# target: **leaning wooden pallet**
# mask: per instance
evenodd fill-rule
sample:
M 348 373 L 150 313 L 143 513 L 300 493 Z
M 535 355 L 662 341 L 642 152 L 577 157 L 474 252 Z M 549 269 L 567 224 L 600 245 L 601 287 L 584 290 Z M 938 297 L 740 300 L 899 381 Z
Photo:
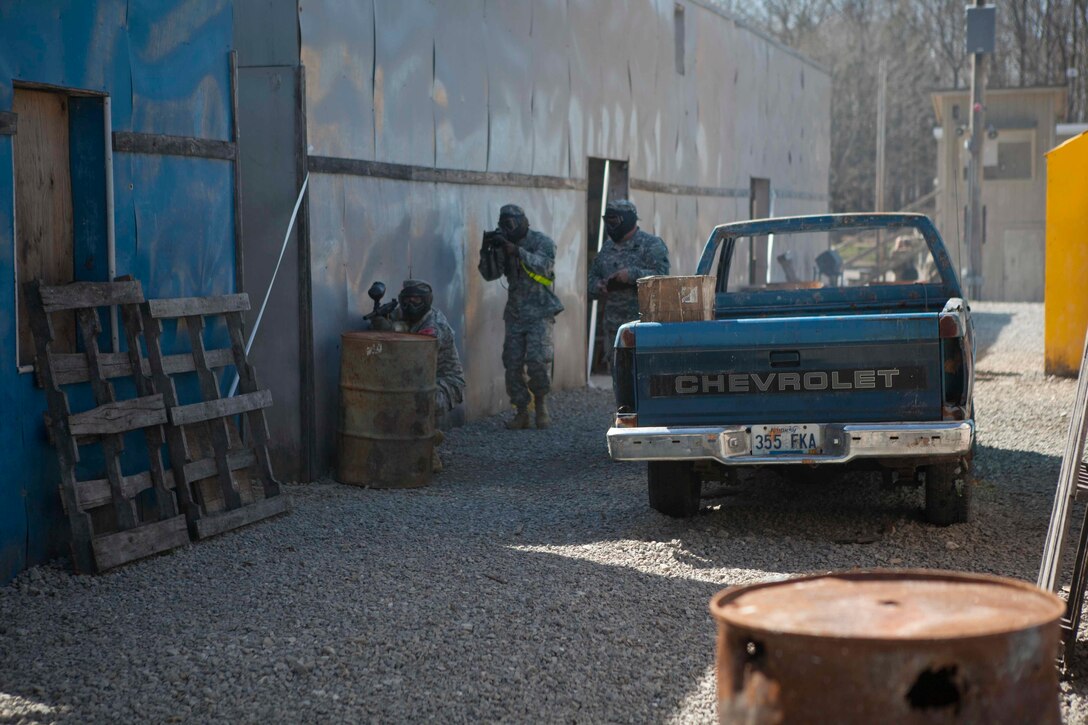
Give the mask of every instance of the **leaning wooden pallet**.
M 269 436 L 264 411 L 273 404 L 270 391 L 259 388 L 253 370 L 246 357 L 242 329 L 242 313 L 249 308 L 248 294 L 238 294 L 213 297 L 150 300 L 142 306 L 151 372 L 157 389 L 163 394 L 171 424 L 167 429 L 167 438 L 176 481 L 189 493 L 191 505 L 186 512 L 192 538 L 201 539 L 285 512 L 288 506 L 272 473 L 267 446 Z M 176 320 L 187 329 L 191 353 L 165 356 L 163 346 L 165 320 Z M 205 317 L 223 317 L 230 340 L 230 348 L 207 349 L 205 342 Z M 201 401 L 187 404 L 180 403 L 176 375 L 190 371 L 196 372 Z M 221 398 L 221 386 L 214 369 L 233 366 L 239 376 L 238 396 Z M 210 457 L 196 454 L 187 434 L 201 427 L 206 427 L 212 450 Z M 228 419 L 244 415 L 249 433 L 245 443 L 233 441 Z M 257 482 L 243 497 L 238 478 L 252 471 Z M 213 479 L 212 494 L 200 481 Z M 219 511 L 211 503 L 222 504 Z
M 23 287 L 35 342 L 38 378 L 46 393 L 48 409 L 47 424 L 58 455 L 61 477 L 60 493 L 71 527 L 71 547 L 74 566 L 78 572 L 93 573 L 189 543 L 184 516 L 179 515 L 170 474 L 164 469 L 161 453 L 168 413 L 161 394 L 156 394 L 140 360 L 139 328 L 126 326 L 126 353 L 101 352 L 97 341 L 101 330 L 99 308 L 116 306 L 133 311 L 144 301 L 139 282 L 92 283 L 84 282 L 52 287 L 33 281 Z M 54 353 L 56 338 L 50 314 L 74 311 L 83 353 Z M 142 430 L 149 470 L 127 475 L 122 470 L 123 435 Z M 100 445 L 105 477 L 79 481 L 77 473 L 81 447 Z M 72 414 L 66 385 L 90 383 L 96 406 Z M 132 377 L 138 397 L 118 400 L 111 379 Z

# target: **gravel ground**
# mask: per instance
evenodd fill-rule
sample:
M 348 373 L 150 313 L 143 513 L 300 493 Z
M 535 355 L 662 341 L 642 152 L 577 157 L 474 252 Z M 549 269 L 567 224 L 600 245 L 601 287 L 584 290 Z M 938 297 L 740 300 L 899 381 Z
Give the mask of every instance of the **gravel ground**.
M 1076 383 L 1042 375 L 1042 305 L 978 304 L 975 310 L 980 343 L 978 402 L 980 431 L 978 513 L 973 523 L 938 530 L 920 522 L 921 492 L 883 486 L 859 473 L 820 485 L 800 485 L 768 472 L 743 476 L 692 521 L 672 521 L 647 508 L 643 466 L 609 462 L 602 436 L 610 420 L 610 393 L 593 389 L 553 395 L 554 429 L 507 432 L 496 417 L 452 430 L 442 451 L 448 467 L 429 488 L 409 491 L 364 490 L 331 483 L 289 487 L 294 510 L 287 516 L 97 577 L 74 577 L 53 566 L 31 570 L 0 592 L 0 722 L 156 722 L 444 721 L 711 722 L 714 715 L 713 661 L 715 630 L 706 608 L 711 595 L 723 587 L 813 571 L 861 567 L 931 567 L 992 573 L 1035 580 Z M 1065 721 L 1088 722 L 1088 693 L 1083 670 L 1062 688 Z

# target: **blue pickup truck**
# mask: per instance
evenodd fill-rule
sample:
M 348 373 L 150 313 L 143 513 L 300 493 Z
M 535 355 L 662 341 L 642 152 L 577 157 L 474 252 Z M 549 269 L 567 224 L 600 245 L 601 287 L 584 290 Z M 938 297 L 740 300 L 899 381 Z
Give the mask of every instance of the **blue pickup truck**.
M 972 403 L 974 348 L 971 317 L 948 252 L 931 220 L 918 214 L 842 214 L 765 219 L 725 224 L 714 229 L 699 260 L 697 274 L 714 277 L 714 319 L 683 322 L 631 321 L 618 330 L 613 354 L 613 385 L 617 410 L 606 440 L 614 460 L 646 461 L 650 506 L 666 515 L 689 518 L 699 510 L 703 480 L 727 480 L 740 466 L 774 466 L 809 479 L 845 468 L 875 468 L 890 478 L 925 486 L 925 519 L 940 526 L 969 520 L 971 500 L 970 466 L 975 438 Z

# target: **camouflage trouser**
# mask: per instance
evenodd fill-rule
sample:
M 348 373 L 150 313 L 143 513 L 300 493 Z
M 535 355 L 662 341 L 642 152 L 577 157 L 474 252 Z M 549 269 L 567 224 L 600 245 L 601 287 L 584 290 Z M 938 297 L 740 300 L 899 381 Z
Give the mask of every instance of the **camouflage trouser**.
M 554 318 L 526 320 L 508 320 L 506 324 L 502 360 L 505 370 L 506 389 L 512 403 L 518 407 L 525 407 L 530 401 L 530 390 L 534 396 L 546 395 L 550 389 L 550 369 L 554 354 L 552 338 Z M 526 372 L 529 380 L 526 386 Z
M 639 319 L 639 313 L 637 297 L 630 294 L 617 294 L 609 297 L 605 302 L 602 318 L 603 343 L 607 359 L 611 362 L 612 356 L 611 351 L 613 347 L 618 327 L 627 322 Z

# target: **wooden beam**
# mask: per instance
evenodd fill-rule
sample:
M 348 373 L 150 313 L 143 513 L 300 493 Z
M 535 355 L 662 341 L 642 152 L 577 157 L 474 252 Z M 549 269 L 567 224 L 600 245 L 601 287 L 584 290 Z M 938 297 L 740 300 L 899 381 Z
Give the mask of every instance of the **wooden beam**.
M 15 135 L 17 132 L 17 121 L 18 115 L 13 112 L 0 112 L 0 135 Z
M 137 528 L 97 537 L 91 541 L 98 572 L 104 571 L 128 562 L 189 544 L 189 537 L 184 516 L 180 515 L 169 519 L 141 526 Z
M 157 299 L 148 300 L 147 304 L 152 317 L 159 319 L 183 317 L 197 315 L 216 315 L 232 312 L 246 311 L 250 308 L 249 297 L 245 293 L 204 297 Z
M 50 313 L 73 309 L 130 304 L 138 304 L 143 302 L 143 293 L 139 282 L 114 282 L 110 283 L 94 282 L 75 282 L 60 286 L 43 286 L 39 289 L 45 313 Z
M 239 126 L 238 54 L 236 50 L 231 50 L 229 54 L 230 88 L 232 139 L 236 152 L 233 161 L 233 201 L 235 256 L 235 292 L 244 292 L 244 255 L 243 238 L 241 158 L 238 145 L 240 137 Z
M 416 166 L 336 157 L 308 156 L 308 170 L 313 173 L 338 174 L 420 182 L 551 189 L 586 190 L 586 179 L 505 172 L 476 171 Z
M 630 189 L 674 195 L 728 198 L 748 198 L 751 190 L 744 188 L 708 187 L 672 184 L 634 178 L 629 181 Z
M 113 435 L 166 423 L 167 415 L 161 393 L 149 396 L 102 404 L 85 412 L 71 415 L 68 419 L 68 427 L 71 435 Z
M 197 520 L 194 524 L 195 538 L 199 540 L 287 512 L 289 507 L 284 496 L 276 496 L 272 498 L 263 499 L 237 509 L 209 515 Z
M 301 463 L 300 477 L 303 482 L 311 482 L 317 478 L 316 397 L 314 350 L 314 330 L 312 288 L 312 269 L 309 218 L 309 191 L 300 209 L 297 235 L 299 358 L 299 411 L 301 446 L 300 455 Z M 299 189 L 308 173 L 308 145 L 306 103 L 306 66 L 299 65 L 298 72 L 295 128 L 296 177 Z
M 233 161 L 237 155 L 236 145 L 229 141 L 178 136 L 115 131 L 113 135 L 113 148 L 115 152 L 153 155 L 167 155 Z
M 269 407 L 273 404 L 270 390 L 262 390 L 252 393 L 248 393 L 229 398 L 214 399 L 199 403 L 175 407 L 170 410 L 170 422 L 176 426 L 187 425 L 199 422 L 236 415 L 250 411 Z

